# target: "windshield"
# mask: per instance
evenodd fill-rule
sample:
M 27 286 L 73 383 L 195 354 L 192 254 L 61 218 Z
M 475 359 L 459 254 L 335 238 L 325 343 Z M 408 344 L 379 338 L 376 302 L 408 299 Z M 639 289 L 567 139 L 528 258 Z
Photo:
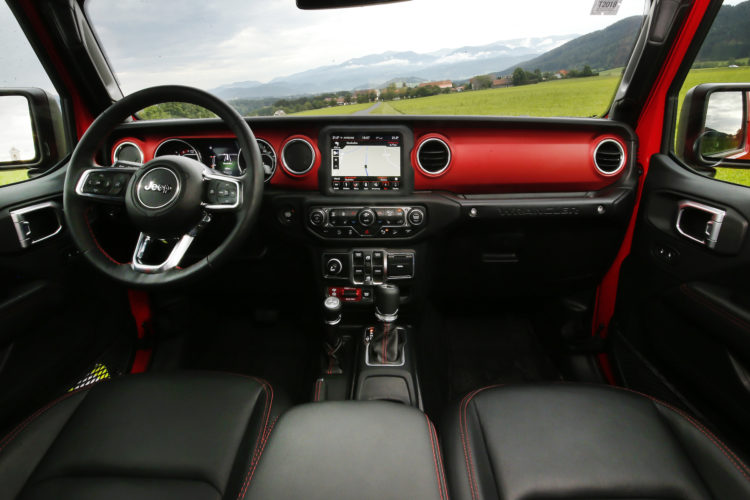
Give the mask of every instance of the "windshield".
M 140 0 L 88 0 L 86 9 L 125 94 L 159 84 L 183 84 L 205 89 L 227 100 L 245 116 L 305 114 L 405 114 L 543 116 L 596 116 L 607 111 L 643 20 L 644 0 L 597 1 L 587 0 L 564 1 L 418 0 L 365 7 L 315 11 L 298 10 L 294 0 L 228 0 L 220 1 L 190 0 L 147 2 Z M 140 118 L 205 117 L 205 111 L 184 104 L 168 104 L 141 111 Z

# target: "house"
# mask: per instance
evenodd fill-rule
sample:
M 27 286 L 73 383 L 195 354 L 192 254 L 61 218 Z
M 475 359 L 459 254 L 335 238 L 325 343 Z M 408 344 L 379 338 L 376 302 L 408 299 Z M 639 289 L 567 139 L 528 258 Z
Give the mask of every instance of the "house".
M 512 86 L 512 79 L 508 77 L 503 77 L 498 79 L 494 79 L 492 82 L 492 88 L 499 88 L 508 87 Z
M 284 110 L 280 109 L 276 111 L 275 112 L 273 116 L 285 116 L 286 114 Z
M 564 70 L 560 70 L 553 75 L 555 78 L 559 79 L 567 77 L 569 73 L 568 71 L 563 69 Z
M 417 86 L 421 87 L 430 86 L 435 86 L 441 89 L 452 88 L 453 84 L 451 80 L 444 80 L 442 81 L 436 81 L 421 83 Z

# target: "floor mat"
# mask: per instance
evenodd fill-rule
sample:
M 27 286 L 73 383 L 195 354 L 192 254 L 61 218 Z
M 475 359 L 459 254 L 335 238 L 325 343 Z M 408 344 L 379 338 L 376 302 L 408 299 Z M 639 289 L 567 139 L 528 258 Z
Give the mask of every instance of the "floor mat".
M 531 323 L 528 319 L 514 315 L 488 316 L 447 317 L 443 323 L 443 336 L 448 348 L 449 378 L 449 401 L 463 397 L 468 392 L 488 385 L 551 380 L 561 380 L 561 375 L 552 361 L 542 348 L 537 339 Z

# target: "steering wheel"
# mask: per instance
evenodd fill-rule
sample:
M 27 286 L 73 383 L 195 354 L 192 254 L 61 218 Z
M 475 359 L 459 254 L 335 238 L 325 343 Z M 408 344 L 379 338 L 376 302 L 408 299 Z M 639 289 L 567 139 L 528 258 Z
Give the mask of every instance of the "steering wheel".
M 241 115 L 222 100 L 202 90 L 184 86 L 160 86 L 145 89 L 123 97 L 94 120 L 73 151 L 67 171 L 64 188 L 64 214 L 72 238 L 86 259 L 108 276 L 130 287 L 153 287 L 185 282 L 211 271 L 239 247 L 254 225 L 260 209 L 264 182 L 261 154 L 253 133 Z M 222 175 L 193 158 L 177 156 L 160 156 L 144 164 L 120 161 L 112 167 L 102 167 L 96 163 L 95 156 L 110 133 L 127 118 L 148 106 L 173 101 L 199 105 L 215 113 L 237 138 L 248 168 L 239 176 Z M 121 263 L 112 258 L 98 242 L 92 230 L 88 216 L 91 203 L 123 204 L 131 222 L 140 233 L 131 262 Z M 235 219 L 233 228 L 223 242 L 207 256 L 183 269 L 180 264 L 192 242 L 217 212 L 231 212 Z M 160 262 L 149 262 L 154 245 L 162 246 L 166 241 L 173 245 L 166 259 Z

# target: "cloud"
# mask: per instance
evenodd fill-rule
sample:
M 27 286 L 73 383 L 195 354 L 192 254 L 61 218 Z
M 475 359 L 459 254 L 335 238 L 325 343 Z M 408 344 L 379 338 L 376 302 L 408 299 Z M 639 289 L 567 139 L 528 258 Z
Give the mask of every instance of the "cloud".
M 265 82 L 321 66 L 338 64 L 370 54 L 410 51 L 427 54 L 441 47 L 481 46 L 503 39 L 522 39 L 531 36 L 545 37 L 575 32 L 584 33 L 600 29 L 627 15 L 643 13 L 643 1 L 624 2 L 619 16 L 589 16 L 591 0 L 536 0 L 532 2 L 499 2 L 495 0 L 475 0 L 457 9 L 455 0 L 420 0 L 367 7 L 318 11 L 302 11 L 296 8 L 294 0 L 218 0 L 207 2 L 203 0 L 87 0 L 86 5 L 94 26 L 126 93 L 158 83 L 181 83 L 209 89 L 233 81 L 256 80 Z M 401 57 L 381 64 L 410 64 Z

